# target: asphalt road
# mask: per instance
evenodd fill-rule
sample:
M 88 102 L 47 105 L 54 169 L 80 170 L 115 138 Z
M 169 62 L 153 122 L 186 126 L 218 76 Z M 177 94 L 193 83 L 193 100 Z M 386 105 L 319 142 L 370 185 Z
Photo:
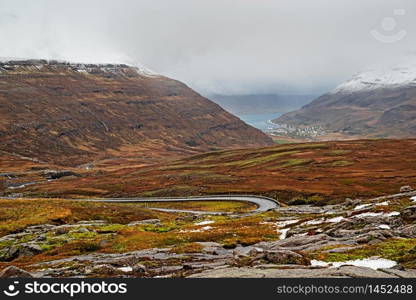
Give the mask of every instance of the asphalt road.
M 279 207 L 279 203 L 275 200 L 270 198 L 260 196 L 250 195 L 231 195 L 229 196 L 206 196 L 165 198 L 115 198 L 93 199 L 75 199 L 82 201 L 98 202 L 113 203 L 140 203 L 163 202 L 179 202 L 202 201 L 231 201 L 246 202 L 251 203 L 256 205 L 256 209 L 250 212 L 253 213 L 259 213 L 268 211 L 275 208 Z M 223 214 L 224 212 L 197 211 L 187 210 L 171 209 L 157 208 L 147 207 L 150 209 L 161 211 L 170 212 L 178 212 L 200 214 Z

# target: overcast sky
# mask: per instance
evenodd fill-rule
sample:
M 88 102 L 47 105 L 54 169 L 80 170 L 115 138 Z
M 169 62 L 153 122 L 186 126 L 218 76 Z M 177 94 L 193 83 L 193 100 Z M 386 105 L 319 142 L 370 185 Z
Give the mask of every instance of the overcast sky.
M 51 58 L 78 61 L 117 62 L 140 63 L 157 72 L 183 81 L 204 94 L 216 93 L 235 94 L 266 93 L 297 93 L 304 94 L 325 92 L 363 68 L 416 52 L 416 1 L 412 0 L 204 0 L 93 0 L 72 1 L 49 0 L 24 1 L 20 0 L 0 0 L 0 57 Z M 388 38 L 397 35 L 402 38 L 394 43 L 384 43 L 373 37 L 369 32 L 374 29 Z

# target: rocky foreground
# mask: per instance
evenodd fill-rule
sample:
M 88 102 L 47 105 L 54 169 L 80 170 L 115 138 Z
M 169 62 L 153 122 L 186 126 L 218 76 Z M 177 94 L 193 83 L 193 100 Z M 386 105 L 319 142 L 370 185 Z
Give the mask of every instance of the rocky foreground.
M 279 240 L 261 242 L 248 245 L 232 245 L 215 242 L 199 242 L 194 250 L 180 251 L 174 247 L 155 248 L 121 253 L 104 253 L 96 252 L 54 260 L 25 264 L 23 270 L 10 265 L 0 272 L 0 277 L 191 277 L 369 277 L 416 277 L 416 192 L 409 187 L 403 187 L 400 193 L 364 201 L 348 199 L 342 204 L 337 205 L 315 206 L 306 205 L 281 207 L 265 215 L 260 224 L 274 226 L 279 234 Z M 86 234 L 103 225 L 104 221 L 98 220 L 73 224 L 57 225 L 47 224 L 29 227 L 18 233 L 6 235 L 0 239 L 0 245 L 14 240 L 13 246 L 3 248 L 0 252 L 0 258 L 6 262 L 21 257 L 30 257 L 42 253 L 41 242 L 52 232 L 57 235 L 72 232 Z M 202 227 L 201 231 L 210 229 L 214 222 L 206 217 L 206 221 L 198 221 Z M 160 220 L 150 219 L 131 224 L 150 224 L 158 226 Z M 235 219 L 244 218 L 244 215 L 234 215 Z

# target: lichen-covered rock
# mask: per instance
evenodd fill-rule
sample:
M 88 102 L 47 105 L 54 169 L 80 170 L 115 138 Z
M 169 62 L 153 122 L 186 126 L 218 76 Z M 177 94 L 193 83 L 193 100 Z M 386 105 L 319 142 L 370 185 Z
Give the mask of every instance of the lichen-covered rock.
M 42 252 L 42 248 L 37 244 L 33 243 L 23 243 L 23 244 L 11 246 L 11 247 L 7 249 L 1 258 L 1 260 L 6 261 L 11 261 L 19 257 L 31 257 L 38 254 Z
M 7 267 L 1 271 L 0 272 L 0 278 L 32 278 L 33 276 L 28 272 L 17 267 L 13 266 L 8 266 L 10 267 Z
M 402 186 L 400 189 L 401 194 L 402 193 L 411 192 L 413 191 L 413 188 L 409 186 Z
M 311 262 L 302 255 L 293 251 L 287 250 L 270 250 L 272 251 L 267 251 L 265 252 L 265 256 L 266 260 L 272 263 L 277 264 L 292 264 L 309 265 L 310 263 Z
M 21 244 L 19 248 L 19 257 L 30 257 L 41 253 L 42 252 L 42 248 L 37 244 L 33 243 L 28 243 L 24 244 Z
M 408 207 L 404 210 L 403 210 L 401 214 L 404 220 L 412 221 L 416 220 L 416 205 Z
M 416 238 L 416 224 L 411 224 L 398 229 L 396 233 L 402 237 L 412 238 Z
M 342 266 L 337 268 L 316 268 L 312 267 L 308 268 L 284 268 L 280 269 L 276 268 L 262 269 L 248 267 L 238 268 L 234 267 L 210 270 L 188 276 L 191 278 L 394 278 L 401 277 L 416 278 L 416 271 L 414 270 L 401 271 L 392 269 L 374 270 L 366 267 L 346 266 Z

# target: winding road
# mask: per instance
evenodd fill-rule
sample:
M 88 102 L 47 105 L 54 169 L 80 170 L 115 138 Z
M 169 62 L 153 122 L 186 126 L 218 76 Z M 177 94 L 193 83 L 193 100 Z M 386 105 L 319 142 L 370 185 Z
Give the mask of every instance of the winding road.
M 254 204 L 258 207 L 249 213 L 260 213 L 268 211 L 276 208 L 280 206 L 278 202 L 274 199 L 260 196 L 252 195 L 226 195 L 228 196 L 220 195 L 215 195 L 211 196 L 204 196 L 186 197 L 142 198 L 113 198 L 91 199 L 70 199 L 74 200 L 94 202 L 117 203 L 140 203 L 163 202 L 179 202 L 202 201 L 230 201 L 245 202 Z M 187 210 L 171 209 L 157 208 L 147 207 L 149 209 L 167 212 L 192 213 L 195 214 L 209 214 L 214 215 L 223 214 L 226 212 L 199 211 Z

